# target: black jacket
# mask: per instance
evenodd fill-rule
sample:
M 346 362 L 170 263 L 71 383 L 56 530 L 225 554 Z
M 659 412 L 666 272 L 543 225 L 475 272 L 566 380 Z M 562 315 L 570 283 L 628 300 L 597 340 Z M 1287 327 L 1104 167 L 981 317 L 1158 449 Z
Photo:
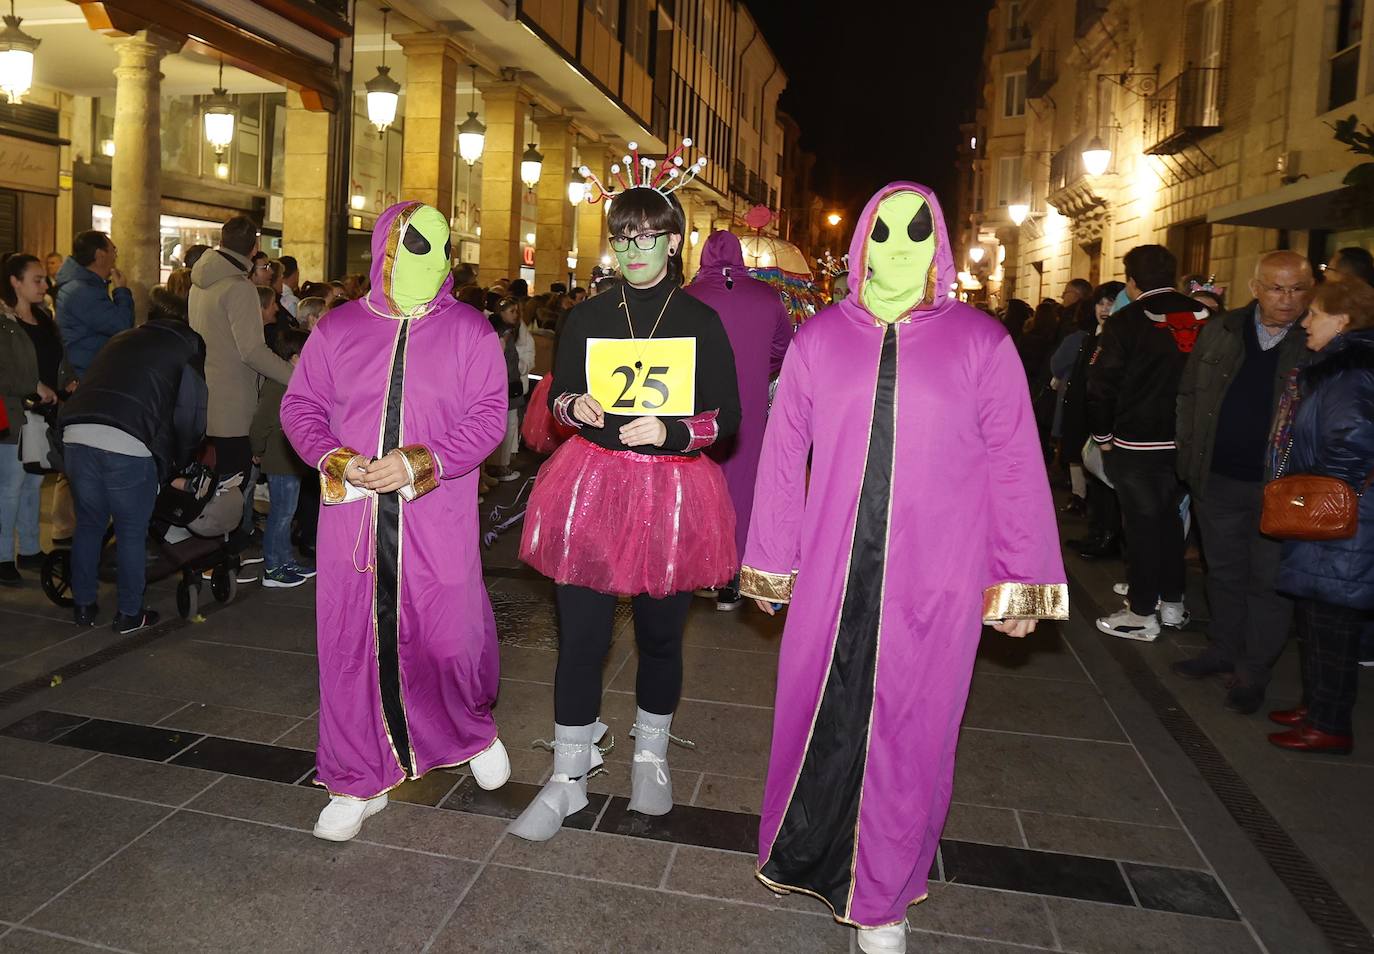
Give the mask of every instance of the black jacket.
M 1292 426 L 1292 445 L 1284 475 L 1315 474 L 1339 478 L 1361 493 L 1356 536 L 1340 541 L 1285 541 L 1277 588 L 1292 596 L 1374 611 L 1374 489 L 1362 489 L 1374 468 L 1374 329 L 1342 334 L 1323 349 L 1316 362 L 1299 374 L 1300 401 Z
M 154 456 L 162 482 L 190 461 L 205 433 L 208 394 L 204 376 L 205 347 L 202 338 L 184 322 L 156 318 L 136 328 L 117 334 L 99 351 L 60 413 L 59 425 L 99 424 L 121 429 L 146 445 Z
M 1178 474 L 1189 485 L 1194 497 L 1202 498 L 1211 471 L 1218 416 L 1230 386 L 1246 359 L 1246 323 L 1254 320 L 1257 305 L 1253 302 L 1243 308 L 1234 310 L 1208 322 L 1187 362 L 1179 387 L 1177 405 Z M 1277 366 L 1269 411 L 1271 422 L 1293 369 L 1307 358 L 1306 331 L 1296 322 L 1278 345 Z
M 1089 426 L 1094 440 L 1133 450 L 1174 450 L 1178 390 L 1184 367 L 1209 314 L 1203 305 L 1170 288 L 1147 292 L 1107 320 L 1089 367 L 1087 400 Z

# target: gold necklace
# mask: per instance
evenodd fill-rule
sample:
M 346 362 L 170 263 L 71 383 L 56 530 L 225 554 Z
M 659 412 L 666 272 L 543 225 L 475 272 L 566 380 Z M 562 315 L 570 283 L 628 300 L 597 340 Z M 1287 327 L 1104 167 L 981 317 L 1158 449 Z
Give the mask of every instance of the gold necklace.
M 634 366 L 636 370 L 642 369 L 642 356 L 657 330 L 668 305 L 677 287 L 673 286 L 667 296 L 653 327 L 648 336 L 644 339 L 645 345 L 636 348 L 636 360 Z M 622 284 L 622 306 L 625 310 L 631 341 L 636 343 L 640 340 L 635 334 L 624 286 Z

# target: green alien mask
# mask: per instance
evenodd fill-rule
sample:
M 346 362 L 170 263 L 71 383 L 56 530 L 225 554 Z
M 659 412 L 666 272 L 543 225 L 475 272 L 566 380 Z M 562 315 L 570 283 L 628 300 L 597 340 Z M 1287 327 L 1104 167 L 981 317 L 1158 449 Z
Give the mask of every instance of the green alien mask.
M 399 310 L 408 314 L 432 302 L 449 274 L 451 258 L 451 241 L 449 223 L 437 209 L 426 205 L 418 208 L 408 215 L 402 214 L 393 227 L 402 229 L 399 240 L 389 252 L 392 258 L 386 271 L 387 295 Z
M 932 211 L 925 199 L 913 191 L 901 191 L 880 201 L 874 216 L 872 229 L 865 246 L 865 263 L 869 273 L 862 286 L 861 299 L 864 306 L 881 321 L 895 322 L 931 296 L 932 270 L 937 244 Z

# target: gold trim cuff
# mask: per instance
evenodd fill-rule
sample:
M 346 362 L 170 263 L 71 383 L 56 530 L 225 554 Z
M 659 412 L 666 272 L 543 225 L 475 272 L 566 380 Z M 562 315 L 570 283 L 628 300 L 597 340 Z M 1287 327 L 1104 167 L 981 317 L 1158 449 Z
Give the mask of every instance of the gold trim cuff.
M 322 502 L 327 505 L 343 503 L 351 499 L 356 499 L 359 495 L 356 489 L 350 488 L 345 479 L 346 472 L 353 460 L 361 456 L 357 451 L 348 447 L 339 447 L 323 456 L 318 465 L 320 480 Z M 355 490 L 352 495 L 349 490 Z
M 742 566 L 740 572 L 740 592 L 742 596 L 777 603 L 790 603 L 796 575 L 795 573 L 783 574 L 766 572 L 747 566 Z
M 1009 619 L 1045 619 L 1066 620 L 1070 616 L 1067 584 L 1032 584 L 1007 582 L 988 587 L 984 592 L 983 621 L 989 623 L 999 622 Z
M 424 444 L 413 444 L 399 449 L 405 461 L 408 470 L 412 477 L 411 484 L 401 490 L 407 500 L 417 499 L 438 487 L 438 478 L 435 458 Z

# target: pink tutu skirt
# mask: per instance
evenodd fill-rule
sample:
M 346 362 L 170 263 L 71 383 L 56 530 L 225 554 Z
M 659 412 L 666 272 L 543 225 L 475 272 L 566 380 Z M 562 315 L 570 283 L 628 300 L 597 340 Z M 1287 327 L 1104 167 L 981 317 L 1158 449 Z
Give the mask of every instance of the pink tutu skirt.
M 527 447 L 539 454 L 546 455 L 552 454 L 561 444 L 577 433 L 576 429 L 559 423 L 548 408 L 548 394 L 553 379 L 551 374 L 545 374 L 532 391 L 527 406 L 521 430 L 521 435 Z
M 738 570 L 735 536 L 735 516 L 720 466 L 706 457 L 654 456 L 627 451 L 610 451 L 577 436 L 563 444 L 540 469 L 524 519 L 520 556 L 525 562 L 558 583 L 580 586 L 611 594 L 662 597 L 678 592 L 725 585 Z

